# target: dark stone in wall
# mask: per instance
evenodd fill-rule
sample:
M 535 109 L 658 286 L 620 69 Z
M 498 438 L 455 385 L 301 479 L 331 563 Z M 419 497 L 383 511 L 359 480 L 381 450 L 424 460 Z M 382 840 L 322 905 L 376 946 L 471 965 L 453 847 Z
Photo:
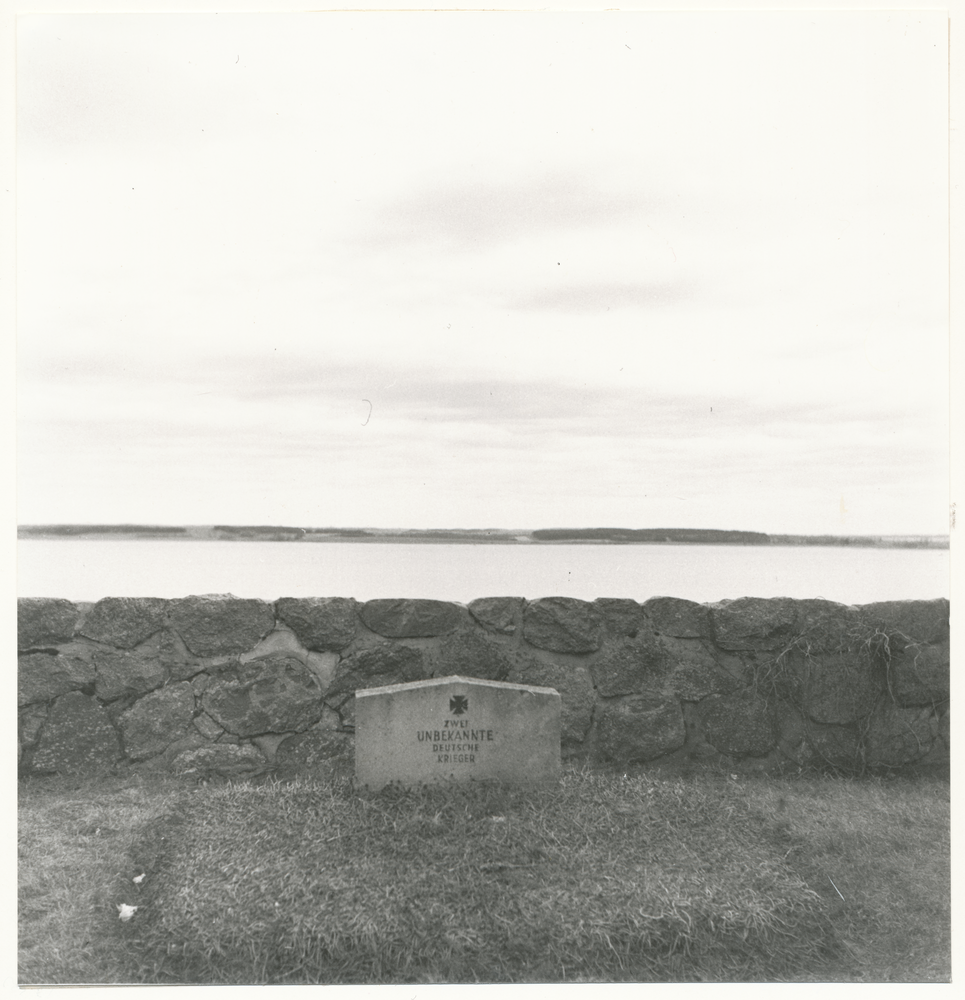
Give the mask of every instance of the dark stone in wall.
M 702 737 L 719 752 L 734 756 L 764 756 L 776 747 L 777 735 L 771 714 L 763 701 L 756 698 L 747 698 L 740 694 L 726 696 L 710 696 L 701 703 Z
M 237 745 L 220 743 L 214 746 L 202 747 L 183 752 L 174 757 L 173 766 L 179 773 L 192 776 L 200 780 L 214 777 L 238 779 L 258 774 L 265 770 L 266 760 L 256 747 L 249 745 Z
M 274 614 L 270 605 L 260 600 L 235 598 L 229 595 L 205 595 L 190 597 L 171 602 L 170 623 L 184 641 L 189 651 L 198 656 L 228 655 L 248 651 L 275 626 Z
M 208 740 L 215 740 L 224 733 L 224 729 L 220 726 L 209 716 L 203 712 L 193 719 L 193 725 L 202 736 Z M 197 694 L 192 683 L 192 689 L 195 695 Z
M 18 705 L 22 706 L 27 704 L 52 700 L 69 691 L 79 689 L 94 681 L 94 667 L 92 663 L 75 656 L 46 653 L 21 654 L 18 658 Z
M 340 651 L 350 644 L 358 632 L 358 605 L 354 599 L 336 598 L 280 598 L 275 605 L 279 618 L 290 627 L 302 645 L 311 650 L 324 651 Z
M 22 754 L 23 750 L 32 746 L 36 743 L 39 733 L 47 717 L 48 707 L 44 704 L 29 705 L 18 713 L 18 761 Z
M 304 730 L 318 721 L 322 714 L 322 690 L 316 676 L 296 658 L 281 656 L 272 656 L 265 659 L 232 666 L 222 671 L 209 682 L 202 695 L 202 704 L 208 715 L 229 732 L 241 737 L 248 737 L 270 732 L 295 732 Z
M 67 600 L 50 598 L 19 598 L 18 603 L 18 649 L 26 649 L 43 646 L 51 646 L 64 642 L 69 642 L 73 637 L 75 627 L 81 613 L 75 604 Z
M 146 642 L 145 648 L 155 648 L 159 664 L 168 671 L 169 676 L 174 679 L 187 679 L 195 675 L 202 669 L 198 659 L 189 652 L 181 637 L 171 629 L 166 628 Z
M 505 680 L 513 665 L 513 660 L 504 647 L 477 632 L 460 632 L 447 637 L 443 642 L 439 651 L 437 675 L 460 675 L 493 680 Z
M 55 700 L 48 714 L 31 761 L 33 770 L 42 773 L 52 772 L 73 775 L 95 775 L 107 771 L 120 759 L 121 753 L 117 732 L 111 724 L 106 711 L 94 699 L 79 692 L 70 692 Z
M 599 696 L 606 697 L 633 694 L 646 694 L 652 697 L 676 697 L 684 701 L 697 701 L 711 694 L 730 692 L 737 684 L 737 680 L 720 667 L 713 651 L 704 640 L 656 636 L 644 629 L 636 638 L 608 643 L 591 664 L 591 671 Z
M 869 767 L 899 767 L 922 758 L 929 752 L 939 733 L 938 717 L 930 708 L 907 708 L 888 703 L 882 704 L 872 717 L 865 735 L 866 761 Z
M 660 635 L 658 642 L 663 651 L 662 670 L 652 679 L 652 687 L 648 684 L 648 690 L 658 691 L 664 695 L 677 697 L 684 701 L 698 701 L 711 694 L 731 692 L 738 684 L 737 679 L 721 666 L 715 651 L 710 643 L 703 639 L 675 637 Z
M 278 747 L 275 757 L 276 774 L 280 779 L 299 774 L 307 774 L 315 778 L 328 777 L 337 772 L 351 774 L 354 767 L 354 742 L 350 734 L 315 728 L 304 733 L 286 738 Z
M 905 706 L 928 705 L 948 700 L 950 693 L 950 657 L 948 644 L 932 645 L 910 643 L 894 653 L 889 666 L 889 691 L 898 703 Z
M 648 600 L 642 605 L 643 610 L 655 631 L 667 636 L 679 638 L 698 638 L 709 639 L 713 636 L 709 610 L 707 606 L 683 599 L 671 597 L 656 597 Z
M 930 600 L 878 602 L 859 606 L 857 610 L 862 621 L 867 625 L 887 633 L 901 633 L 910 640 L 922 643 L 939 643 L 949 639 L 949 603 L 946 598 Z
M 635 638 L 609 642 L 590 665 L 590 672 L 598 693 L 602 698 L 640 693 L 659 684 L 655 679 L 667 673 L 668 668 L 666 651 L 652 634 L 645 630 Z
M 853 727 L 813 724 L 808 727 L 807 738 L 812 751 L 812 756 L 808 763 L 812 766 L 833 768 L 838 770 L 849 771 L 860 769 L 863 763 L 858 735 Z
M 863 627 L 857 608 L 819 598 L 795 600 L 797 620 L 794 628 L 796 645 L 802 649 L 806 648 L 812 653 L 835 653 L 852 649 L 859 640 Z
M 357 690 L 424 679 L 431 676 L 422 650 L 394 643 L 381 643 L 376 646 L 363 649 L 341 659 L 326 695 L 327 701 L 337 702 L 339 696 L 347 696 Z
M 631 599 L 615 598 L 598 598 L 593 603 L 594 607 L 600 612 L 604 627 L 610 635 L 634 638 L 645 625 L 645 621 L 643 607 L 637 602 Z
M 98 601 L 84 619 L 79 631 L 88 638 L 106 643 L 122 649 L 131 649 L 163 628 L 169 601 L 157 598 L 109 598 Z
M 723 601 L 710 606 L 715 642 L 721 649 L 734 651 L 747 650 L 766 651 L 779 650 L 792 639 L 796 631 L 797 617 L 795 602 L 787 598 L 754 598 L 746 597 L 731 601 Z
M 686 730 L 680 703 L 675 699 L 664 699 L 633 696 L 617 702 L 604 705 L 600 712 L 597 727 L 597 748 L 605 759 L 622 763 L 627 763 L 652 760 L 680 749 L 686 741 Z
M 410 638 L 439 636 L 455 630 L 463 620 L 464 610 L 454 603 L 427 599 L 379 599 L 365 602 L 358 615 L 371 631 L 383 636 L 393 638 Z
M 848 652 L 808 655 L 796 649 L 787 655 L 782 661 L 793 686 L 793 695 L 801 708 L 816 722 L 828 724 L 846 724 L 870 715 L 882 691 L 881 677 L 868 655 L 859 648 Z
M 137 761 L 159 755 L 177 740 L 187 735 L 192 729 L 192 718 L 195 707 L 194 693 L 189 682 L 180 682 L 153 692 L 138 700 L 132 708 L 122 714 L 119 720 L 125 752 L 131 760 Z
M 468 609 L 473 618 L 486 628 L 499 633 L 509 635 L 515 633 L 517 622 L 521 615 L 524 602 L 521 597 L 488 597 L 474 600 L 468 605 Z
M 596 651 L 601 646 L 603 639 L 603 617 L 598 608 L 588 602 L 566 597 L 548 597 L 528 603 L 524 611 L 523 632 L 525 640 L 538 648 L 561 653 L 583 653 Z
M 142 694 L 160 687 L 166 679 L 166 671 L 155 656 L 150 655 L 150 651 L 137 651 L 127 652 L 98 649 L 93 653 L 96 670 L 95 693 L 101 701 L 111 701 L 124 696 Z
M 589 672 L 583 666 L 545 662 L 534 657 L 526 657 L 511 670 L 507 680 L 512 683 L 526 684 L 557 689 L 561 699 L 561 740 L 563 744 L 583 743 L 591 724 L 595 695 Z

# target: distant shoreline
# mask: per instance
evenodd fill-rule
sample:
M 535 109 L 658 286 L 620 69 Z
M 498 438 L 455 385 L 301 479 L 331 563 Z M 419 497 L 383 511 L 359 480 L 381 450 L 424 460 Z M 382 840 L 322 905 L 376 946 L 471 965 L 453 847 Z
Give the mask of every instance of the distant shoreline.
M 338 542 L 394 544 L 601 545 L 681 545 L 820 546 L 869 548 L 949 549 L 949 537 L 945 535 L 795 535 L 709 529 L 646 529 L 600 528 L 515 530 L 503 529 L 442 529 L 308 528 L 264 525 L 252 526 L 211 525 L 173 526 L 149 525 L 90 525 L 18 525 L 18 538 L 23 540 L 204 541 L 251 541 L 296 542 L 319 544 Z

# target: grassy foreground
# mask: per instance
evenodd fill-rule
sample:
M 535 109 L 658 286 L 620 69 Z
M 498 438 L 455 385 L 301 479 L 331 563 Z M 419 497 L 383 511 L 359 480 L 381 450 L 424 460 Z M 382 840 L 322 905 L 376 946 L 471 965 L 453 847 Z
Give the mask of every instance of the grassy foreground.
M 950 978 L 949 784 L 924 780 L 744 779 L 708 775 L 676 781 L 569 769 L 558 789 L 536 792 L 481 786 L 357 795 L 348 780 L 190 787 L 138 779 L 95 785 L 33 780 L 20 787 L 20 984 L 83 983 L 723 982 L 727 981 L 942 982 Z M 117 917 L 120 903 L 139 906 L 129 923 Z

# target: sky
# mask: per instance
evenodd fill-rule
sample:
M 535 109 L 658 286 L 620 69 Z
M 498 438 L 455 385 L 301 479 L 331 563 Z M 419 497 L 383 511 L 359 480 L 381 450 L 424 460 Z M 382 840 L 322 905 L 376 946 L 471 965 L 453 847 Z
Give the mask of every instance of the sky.
M 380 13 L 22 16 L 17 34 L 18 522 L 23 523 L 277 524 L 419 528 L 696 527 L 816 534 L 943 534 L 948 532 L 948 30 L 942 11 L 704 13 Z

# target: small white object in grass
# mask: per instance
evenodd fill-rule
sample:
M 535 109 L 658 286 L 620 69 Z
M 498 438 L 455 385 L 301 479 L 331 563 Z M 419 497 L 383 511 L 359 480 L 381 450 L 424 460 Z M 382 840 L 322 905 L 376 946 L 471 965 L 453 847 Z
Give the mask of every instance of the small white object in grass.
M 832 885 L 836 892 L 843 901 L 845 901 L 845 899 L 836 886 L 832 879 L 828 876 L 829 881 Z
M 738 780 L 738 775 L 736 774 L 731 774 L 730 776 L 732 780 Z
M 507 817 L 503 816 L 492 816 L 491 818 L 492 822 L 505 822 Z
M 139 884 L 143 881 L 146 876 L 146 873 L 143 873 L 138 876 L 133 878 L 132 880 L 135 884 Z
M 139 907 L 126 904 L 117 904 L 117 908 L 119 912 L 119 919 L 124 922 L 130 921 L 136 911 Z

